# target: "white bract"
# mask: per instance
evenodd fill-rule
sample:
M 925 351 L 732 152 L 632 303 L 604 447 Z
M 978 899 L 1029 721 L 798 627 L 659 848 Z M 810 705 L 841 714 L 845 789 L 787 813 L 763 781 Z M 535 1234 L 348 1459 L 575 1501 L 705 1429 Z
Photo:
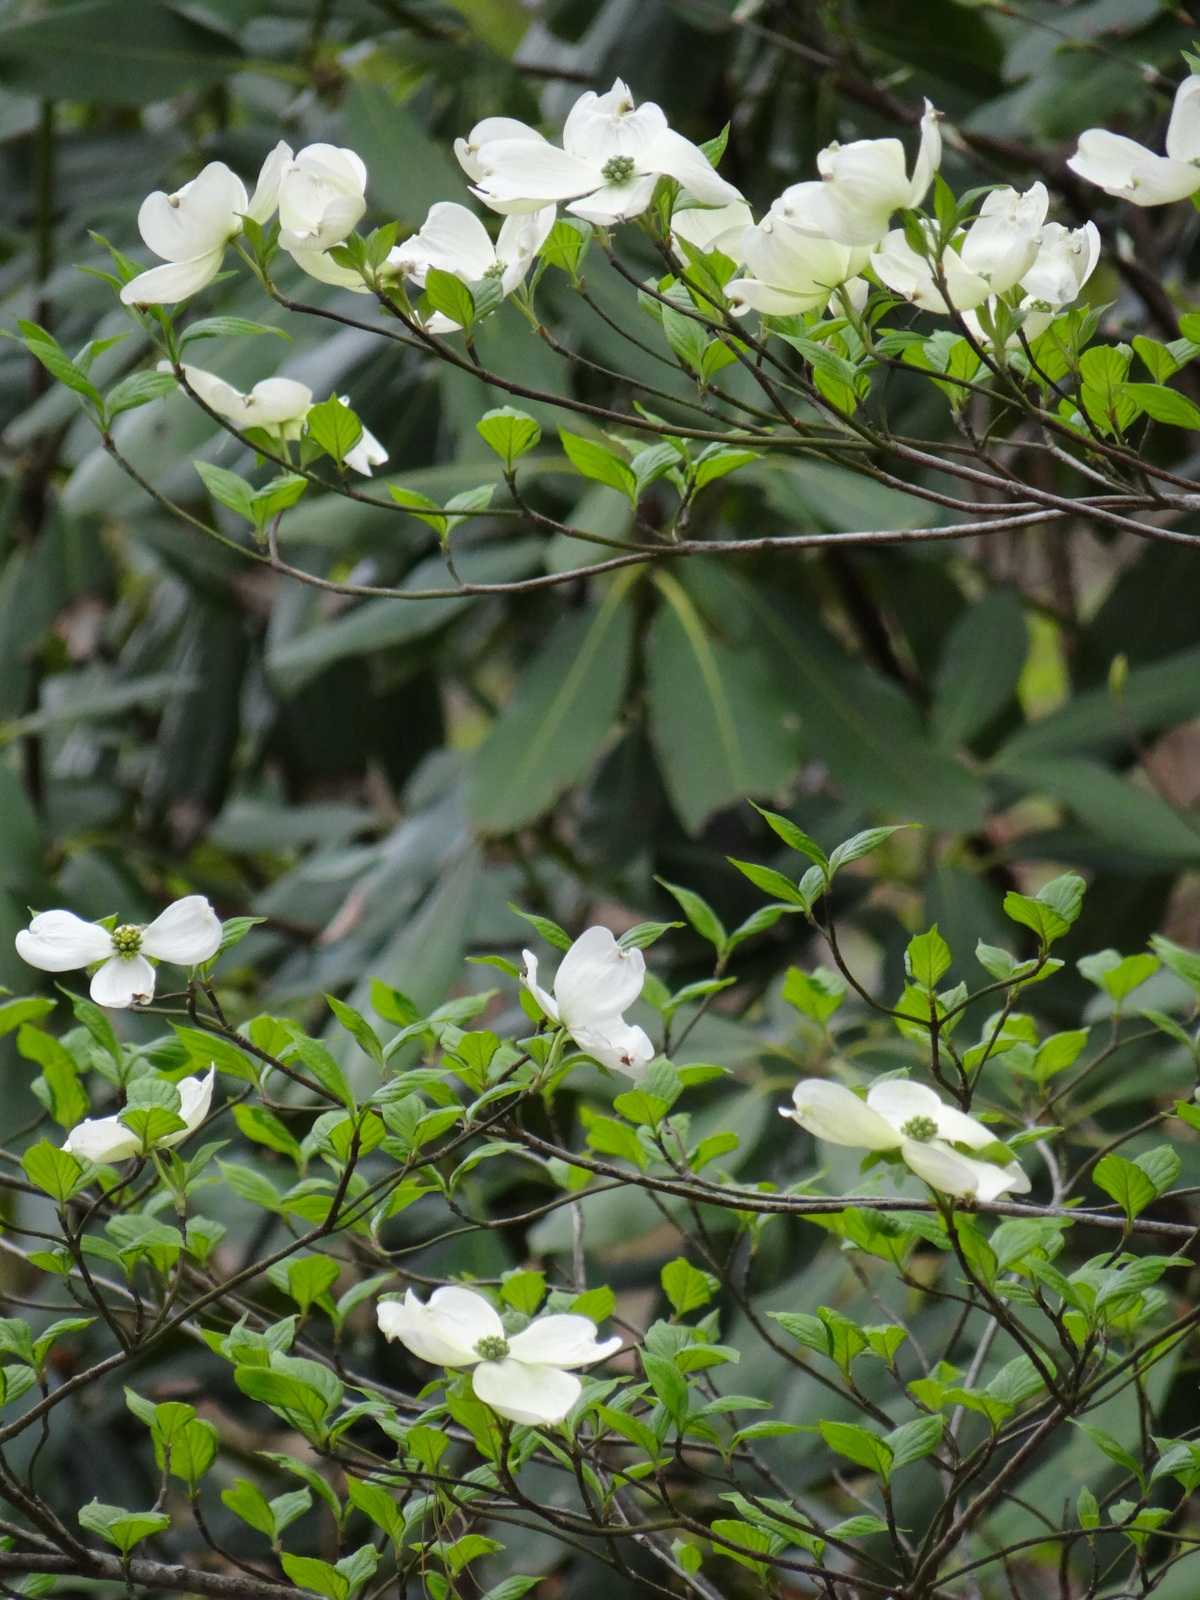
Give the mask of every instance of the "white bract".
M 300 437 L 306 417 L 313 404 L 312 391 L 305 385 L 287 378 L 271 377 L 256 383 L 248 394 L 238 390 L 216 375 L 201 369 L 185 365 L 183 369 L 188 385 L 210 409 L 234 423 L 240 429 L 261 428 L 281 439 L 295 439 Z M 171 362 L 159 362 L 159 371 L 172 371 Z
M 355 151 L 318 142 L 304 148 L 281 165 L 278 176 L 277 199 L 280 223 L 280 246 L 290 253 L 324 251 L 342 242 L 350 234 L 366 210 L 367 168 Z
M 344 456 L 346 466 L 363 475 L 371 476 L 373 466 L 385 464 L 389 458 L 388 453 L 372 433 L 362 424 L 360 419 L 361 434 L 359 440 Z M 348 396 L 338 396 L 340 403 L 349 408 L 351 403 Z
M 672 229 L 677 254 L 682 254 L 678 246 L 678 240 L 684 240 L 695 248 L 708 252 L 718 251 L 738 264 L 742 264 L 742 240 L 746 229 L 753 226 L 753 214 L 746 202 L 739 200 L 720 207 L 687 206 L 676 209 L 672 215 Z
M 773 208 L 758 225 L 746 228 L 741 235 L 740 253 L 748 274 L 732 281 L 726 289 L 736 315 L 752 309 L 768 315 L 783 316 L 823 310 L 834 290 L 858 273 L 869 258 L 866 248 L 852 248 L 801 230 L 788 220 L 785 211 Z
M 980 305 L 988 298 L 990 287 L 986 279 L 969 269 L 953 246 L 946 248 L 938 265 L 945 282 L 945 294 L 939 285 L 933 264 L 910 245 L 902 228 L 889 231 L 870 259 L 871 268 L 885 285 L 922 309 L 946 315 L 953 310 L 963 311 Z M 936 240 L 936 224 L 923 221 L 921 228 L 932 250 Z
M 43 971 L 60 972 L 99 965 L 91 979 L 90 995 L 97 1004 L 115 1009 L 150 1001 L 155 991 L 155 971 L 148 957 L 192 968 L 218 953 L 223 927 L 206 898 L 195 894 L 175 902 L 147 926 L 124 924 L 111 931 L 101 924 L 87 922 L 67 910 L 57 909 L 34 915 L 29 928 L 16 934 L 16 951 L 27 963 Z
M 956 1145 L 979 1151 L 995 1143 L 995 1135 L 979 1122 L 941 1100 L 935 1092 L 925 1086 L 898 1079 L 877 1083 L 869 1090 L 865 1101 L 840 1084 L 820 1078 L 800 1081 L 793 1092 L 794 1109 L 780 1108 L 780 1113 L 825 1142 L 877 1151 L 897 1150 L 908 1167 L 935 1190 L 957 1196 L 993 1200 L 1005 1193 L 1027 1193 L 1031 1184 L 1017 1161 L 998 1164 L 963 1153 Z
M 1117 198 L 1142 206 L 1160 205 L 1192 196 L 1200 189 L 1200 77 L 1192 75 L 1182 81 L 1177 90 L 1166 136 L 1166 156 L 1159 156 L 1132 139 L 1099 128 L 1087 129 L 1080 137 L 1076 153 L 1066 164 L 1079 176 Z
M 625 1023 L 623 1013 L 641 994 L 645 976 L 645 961 L 640 949 L 622 949 L 608 928 L 597 926 L 587 929 L 568 949 L 558 969 L 551 995 L 537 983 L 538 961 L 533 953 L 525 949 L 521 984 L 532 994 L 546 1015 L 566 1029 L 580 1049 L 597 1061 L 636 1080 L 642 1078 L 656 1051 L 642 1028 Z
M 71 1130 L 63 1146 L 64 1150 L 99 1164 L 113 1164 L 144 1153 L 141 1139 L 115 1115 L 103 1118 L 84 1120 Z M 190 1076 L 179 1081 L 176 1086 L 180 1097 L 179 1116 L 186 1126 L 154 1141 L 155 1148 L 173 1148 L 188 1138 L 207 1117 L 211 1106 L 215 1077 L 215 1066 L 204 1078 Z
M 453 1369 L 470 1368 L 475 1395 L 503 1417 L 527 1425 L 561 1423 L 582 1391 L 581 1383 L 571 1370 L 601 1361 L 621 1347 L 620 1335 L 599 1342 L 595 1323 L 583 1316 L 558 1313 L 537 1318 L 520 1332 L 509 1337 L 497 1312 L 486 1298 L 472 1290 L 452 1285 L 435 1290 L 426 1305 L 409 1289 L 403 1300 L 382 1300 L 377 1307 L 378 1325 L 388 1340 L 398 1340 L 422 1360 Z
M 780 199 L 795 209 L 797 226 L 849 246 L 875 245 L 883 236 L 894 211 L 919 206 L 925 195 L 941 160 L 940 115 L 927 99 L 921 123 L 920 142 L 911 177 L 907 173 L 904 145 L 896 138 L 860 140 L 844 145 L 833 143 L 818 154 L 817 164 L 822 180 L 793 186 Z
M 561 150 L 530 128 L 507 119 L 490 119 L 473 129 L 469 141 L 455 143 L 460 162 L 476 183 L 475 192 L 497 212 L 536 210 L 550 203 L 571 202 L 566 209 L 602 227 L 636 216 L 647 209 L 660 176 L 674 178 L 702 205 L 725 206 L 741 199 L 738 189 L 719 177 L 701 149 L 670 128 L 661 107 L 649 101 L 637 109 L 626 85 L 618 79 L 604 96 L 588 90 L 566 116 Z
M 174 303 L 190 296 L 209 283 L 219 273 L 227 244 L 242 231 L 245 217 L 263 224 L 274 210 L 278 171 L 288 147 L 281 142 L 263 164 L 253 198 L 248 200 L 243 181 L 222 162 L 211 162 L 191 181 L 172 194 L 156 191 L 147 196 L 139 209 L 138 226 L 144 243 L 167 264 L 148 269 L 122 288 L 120 298 L 127 305 Z
M 958 242 L 944 250 L 939 267 L 945 280 L 945 293 L 937 280 L 933 264 L 911 247 L 902 228 L 889 231 L 870 260 L 882 282 L 922 308 L 947 315 L 952 308 L 961 312 L 979 306 L 992 295 L 1004 293 L 1016 286 L 1037 259 L 1049 198 L 1045 187 L 1039 182 L 1024 193 L 1005 187 L 988 194 L 978 216 Z M 920 226 L 931 245 L 936 237 L 936 225 L 928 221 Z
M 1023 193 L 1009 187 L 998 188 L 987 195 L 976 218 L 969 227 L 959 246 L 959 252 L 965 266 L 987 282 L 992 293 L 1004 293 L 1021 281 L 1037 257 L 1049 204 L 1049 195 L 1044 185 L 1038 181 Z
M 435 203 L 421 229 L 389 253 L 388 266 L 423 288 L 430 268 L 448 273 L 468 285 L 496 279 L 503 297 L 512 293 L 524 280 L 533 261 L 554 224 L 556 208 L 550 204 L 532 212 L 507 215 L 494 245 L 481 220 L 465 207 L 449 202 Z M 425 323 L 432 333 L 456 332 L 460 325 L 441 312 L 434 312 Z
M 1058 310 L 1074 301 L 1094 270 L 1100 257 L 1101 239 L 1095 224 L 1089 221 L 1080 228 L 1071 231 L 1057 223 L 1048 223 L 1041 231 L 1039 249 L 1032 265 L 1022 276 L 1021 285 L 1026 294 L 1020 305 L 1033 313 L 1025 319 L 1026 336 L 1034 337 Z M 1038 317 L 1043 315 L 1041 327 L 1036 325 Z

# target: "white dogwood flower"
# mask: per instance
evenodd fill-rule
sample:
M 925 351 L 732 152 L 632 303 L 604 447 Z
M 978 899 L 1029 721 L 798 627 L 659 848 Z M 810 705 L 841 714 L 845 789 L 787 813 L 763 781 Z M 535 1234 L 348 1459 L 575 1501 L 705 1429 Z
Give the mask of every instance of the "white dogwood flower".
M 123 287 L 119 298 L 128 306 L 179 302 L 205 286 L 219 273 L 227 244 L 242 231 L 245 218 L 264 223 L 273 211 L 283 153 L 292 154 L 282 142 L 264 161 L 253 197 L 248 201 L 243 181 L 222 162 L 209 163 L 196 177 L 171 195 L 157 190 L 145 198 L 138 212 L 138 227 L 144 243 L 167 264 L 149 269 Z
M 1037 257 L 1049 204 L 1049 196 L 1044 184 L 1038 182 L 1022 193 L 1010 187 L 997 188 L 987 195 L 976 218 L 968 228 L 959 248 L 961 259 L 967 268 L 986 280 L 993 294 L 1003 293 L 1017 285 L 1033 265 Z
M 580 1049 L 602 1064 L 638 1081 L 656 1052 L 642 1028 L 625 1023 L 623 1012 L 640 996 L 645 978 L 645 958 L 639 949 L 622 949 L 608 928 L 596 926 L 587 929 L 566 951 L 555 978 L 552 995 L 538 984 L 538 958 L 528 950 L 523 951 L 524 967 L 520 980 L 549 1018 L 564 1027 Z
M 201 369 L 186 365 L 183 369 L 188 385 L 209 408 L 234 423 L 239 429 L 260 428 L 282 439 L 299 439 L 313 400 L 312 391 L 303 384 L 287 378 L 273 377 L 261 380 L 247 393 L 241 392 L 216 375 Z M 171 362 L 159 362 L 158 371 L 172 371 Z
M 322 143 L 308 145 L 279 166 L 277 198 L 281 231 L 279 242 L 284 251 L 293 252 L 324 251 L 343 241 L 352 231 L 366 210 L 367 169 L 355 151 Z
M 663 110 L 651 101 L 637 108 L 626 85 L 618 79 L 604 96 L 588 90 L 575 103 L 564 124 L 562 149 L 549 143 L 533 130 L 502 118 L 502 130 L 481 123 L 458 155 L 469 173 L 478 170 L 475 192 L 497 212 L 535 210 L 549 203 L 570 202 L 567 210 L 600 226 L 608 226 L 645 212 L 660 176 L 675 178 L 701 205 L 726 206 L 742 198 L 735 187 L 719 177 L 701 149 L 670 128 Z
M 1028 312 L 1024 326 L 1027 337 L 1036 337 L 1060 309 L 1074 302 L 1098 263 L 1101 247 L 1100 235 L 1094 222 L 1089 220 L 1080 228 L 1069 230 L 1059 223 L 1047 223 L 1041 231 L 1039 248 L 1032 264 L 1021 277 L 1021 285 L 1026 294 L 1021 304 Z
M 98 1119 L 86 1119 L 71 1130 L 63 1146 L 65 1151 L 100 1164 L 113 1164 L 143 1153 L 142 1140 L 116 1115 Z M 204 1078 L 189 1076 L 176 1084 L 180 1099 L 178 1115 L 186 1126 L 153 1141 L 156 1148 L 173 1148 L 188 1138 L 207 1117 L 211 1106 L 216 1070 L 214 1066 Z
M 726 287 L 736 315 L 751 309 L 776 317 L 823 310 L 834 290 L 860 271 L 870 255 L 866 248 L 851 248 L 800 230 L 773 208 L 758 225 L 746 228 L 741 236 L 739 253 L 748 275 L 735 279 Z
M 933 264 L 910 245 L 903 229 L 894 229 L 887 233 L 870 259 L 871 267 L 884 284 L 920 308 L 941 314 L 949 314 L 952 310 L 963 311 L 980 305 L 989 297 L 990 289 L 987 279 L 969 269 L 954 247 L 946 247 L 939 264 L 945 282 L 946 294 L 938 283 Z M 932 246 L 935 236 L 935 224 L 925 223 L 921 227 Z
M 926 99 L 917 155 L 909 178 L 903 144 L 896 138 L 858 140 L 844 146 L 835 142 L 821 151 L 816 158 L 822 181 L 792 186 L 780 199 L 796 208 L 796 223 L 808 230 L 848 246 L 875 245 L 884 235 L 893 212 L 921 204 L 941 160 L 940 114 Z
M 277 377 L 260 380 L 246 395 L 213 373 L 186 365 L 183 369 L 188 385 L 210 409 L 227 418 L 239 429 L 260 428 L 282 441 L 299 439 L 305 431 L 307 418 L 313 406 L 313 393 L 307 386 L 295 380 Z M 363 426 L 359 440 L 345 456 L 346 466 L 369 477 L 374 466 L 386 463 L 389 454 L 371 432 Z M 159 371 L 173 371 L 171 363 L 164 360 L 157 365 Z M 349 396 L 338 396 L 340 404 L 350 407 Z
M 112 931 L 100 924 L 87 922 L 67 910 L 57 909 L 35 915 L 28 929 L 16 933 L 16 952 L 29 964 L 43 971 L 60 972 L 99 965 L 90 983 L 91 998 L 99 1005 L 117 1009 L 151 1000 L 155 989 L 155 971 L 148 957 L 192 968 L 217 954 L 223 929 L 206 897 L 193 894 L 173 903 L 147 926 L 124 924 Z
M 498 1313 L 482 1294 L 455 1285 L 436 1289 L 426 1305 L 409 1289 L 403 1300 L 382 1300 L 377 1307 L 378 1324 L 387 1339 L 400 1341 L 421 1360 L 453 1369 L 470 1368 L 475 1395 L 503 1417 L 528 1425 L 560 1424 L 578 1398 L 583 1386 L 572 1370 L 601 1361 L 622 1346 L 619 1334 L 599 1342 L 596 1325 L 585 1316 L 555 1313 L 538 1318 L 517 1334 L 508 1336 Z
M 523 282 L 532 263 L 553 226 L 557 209 L 551 204 L 532 212 L 507 215 L 494 245 L 483 223 L 467 208 L 451 202 L 438 202 L 432 207 L 421 229 L 391 251 L 387 260 L 390 269 L 424 287 L 430 268 L 446 272 L 468 285 L 496 279 L 505 298 Z M 460 325 L 441 312 L 434 312 L 425 324 L 432 333 L 455 332 Z
M 933 1188 L 947 1194 L 993 1200 L 1006 1192 L 1023 1193 L 1030 1189 L 1029 1179 L 1016 1160 L 1001 1165 L 965 1154 L 956 1145 L 979 1151 L 995 1143 L 995 1136 L 980 1122 L 942 1101 L 932 1089 L 897 1078 L 872 1085 L 865 1102 L 847 1088 L 830 1080 L 806 1079 L 793 1090 L 794 1109 L 780 1108 L 780 1113 L 825 1142 L 875 1151 L 897 1150 L 908 1168 Z
M 1159 156 L 1132 139 L 1098 128 L 1087 129 L 1079 138 L 1077 151 L 1066 164 L 1079 176 L 1116 198 L 1124 199 L 1140 206 L 1154 206 L 1186 198 L 1200 190 L 1200 76 L 1190 75 L 1177 88 L 1166 136 L 1166 156 Z

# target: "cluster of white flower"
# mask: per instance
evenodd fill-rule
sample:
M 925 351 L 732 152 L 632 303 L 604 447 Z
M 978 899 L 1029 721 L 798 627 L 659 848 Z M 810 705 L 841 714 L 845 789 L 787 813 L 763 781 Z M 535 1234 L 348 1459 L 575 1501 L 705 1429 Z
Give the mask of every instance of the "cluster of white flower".
M 940 115 L 927 100 L 911 175 L 901 141 L 886 137 L 829 145 L 817 157 L 818 178 L 788 187 L 757 223 L 737 188 L 719 176 L 704 151 L 670 128 L 658 104 L 638 105 L 619 79 L 606 94 L 583 93 L 566 118 L 560 147 L 523 122 L 503 117 L 484 118 L 454 149 L 478 199 L 506 218 L 495 241 L 473 211 L 450 201 L 435 204 L 421 228 L 390 251 L 380 275 L 424 287 L 431 268 L 471 285 L 495 279 L 502 298 L 520 287 L 554 224 L 558 206 L 603 229 L 644 214 L 662 177 L 680 184 L 672 225 L 675 241 L 722 252 L 745 270 L 727 286 L 733 312 L 781 316 L 823 312 L 834 296 L 843 311 L 861 308 L 874 280 L 927 312 L 964 316 L 974 337 L 983 338 L 998 296 L 1023 313 L 1024 334 L 1034 338 L 1060 310 L 1074 302 L 1098 262 L 1101 239 L 1092 221 L 1074 229 L 1047 220 L 1049 197 L 1041 182 L 1022 192 L 1006 186 L 988 191 L 976 217 L 946 240 L 932 219 L 908 228 L 890 226 L 896 215 L 922 206 L 941 162 Z M 124 287 L 121 298 L 130 306 L 178 301 L 210 282 L 247 219 L 264 225 L 278 209 L 281 247 L 312 277 L 361 293 L 371 290 L 361 273 L 332 257 L 365 212 L 366 168 L 355 152 L 322 143 L 293 151 L 282 141 L 264 162 L 252 197 L 229 167 L 214 162 L 175 194 L 154 193 L 142 204 L 138 221 L 144 242 L 167 264 L 146 271 Z M 1191 76 L 1178 89 L 1162 156 L 1104 129 L 1087 130 L 1069 166 L 1108 193 L 1144 206 L 1165 203 L 1200 191 L 1200 78 Z M 206 374 L 197 374 L 207 403 L 231 419 L 293 436 L 303 427 L 307 390 L 270 379 L 244 396 Z M 387 458 L 366 434 L 350 463 L 360 471 Z M 453 332 L 459 324 L 436 310 L 425 324 L 431 333 Z

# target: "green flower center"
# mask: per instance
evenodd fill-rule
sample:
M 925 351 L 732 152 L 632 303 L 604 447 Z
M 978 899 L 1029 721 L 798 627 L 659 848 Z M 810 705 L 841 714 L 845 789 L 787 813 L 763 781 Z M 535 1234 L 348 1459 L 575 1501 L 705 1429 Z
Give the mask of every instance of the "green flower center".
M 933 1119 L 923 1116 L 918 1116 L 911 1119 L 901 1127 L 900 1132 L 906 1138 L 920 1142 L 927 1142 L 937 1135 L 937 1124 Z
M 498 279 L 502 277 L 507 267 L 507 263 L 497 260 L 485 270 L 483 277 L 485 280 L 490 279 Z
M 113 930 L 112 939 L 115 953 L 119 956 L 128 959 L 138 954 L 141 948 L 143 929 L 134 925 L 122 925 Z
M 609 159 L 602 168 L 602 175 L 606 182 L 616 184 L 621 184 L 626 182 L 633 176 L 635 168 L 634 158 L 624 155 L 618 155 Z
M 478 1355 L 485 1361 L 502 1361 L 509 1355 L 509 1344 L 502 1336 L 494 1335 L 484 1337 L 477 1342 L 475 1349 Z

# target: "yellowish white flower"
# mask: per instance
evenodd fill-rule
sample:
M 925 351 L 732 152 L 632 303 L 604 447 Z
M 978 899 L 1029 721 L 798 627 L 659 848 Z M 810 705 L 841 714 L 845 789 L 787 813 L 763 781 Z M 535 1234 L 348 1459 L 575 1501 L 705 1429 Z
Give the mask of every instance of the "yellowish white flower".
M 562 149 L 552 144 L 534 130 L 509 119 L 491 119 L 473 129 L 469 140 L 455 144 L 460 161 L 476 183 L 475 192 L 497 212 L 536 210 L 550 203 L 569 202 L 567 210 L 600 226 L 608 226 L 645 212 L 660 176 L 675 178 L 702 205 L 725 206 L 742 198 L 736 188 L 718 176 L 702 150 L 669 127 L 664 112 L 650 101 L 637 108 L 627 86 L 618 79 L 604 96 L 588 90 L 575 103 L 564 124 Z
M 627 1023 L 622 1013 L 640 996 L 645 978 L 645 958 L 639 949 L 622 949 L 608 928 L 597 926 L 587 929 L 566 951 L 555 978 L 552 995 L 538 984 L 538 957 L 525 949 L 521 984 L 532 994 L 547 1017 L 561 1025 L 581 1049 L 597 1061 L 636 1080 L 642 1078 L 656 1051 L 642 1028 Z
M 253 197 L 248 200 L 243 181 L 222 162 L 209 163 L 196 177 L 171 195 L 157 190 L 145 198 L 138 212 L 138 230 L 149 249 L 167 264 L 148 269 L 122 288 L 120 298 L 127 305 L 169 304 L 185 299 L 212 281 L 220 270 L 227 244 L 242 231 L 246 217 L 263 224 L 274 210 L 278 171 L 288 147 L 280 142 L 264 162 Z
M 399 1341 L 422 1360 L 453 1369 L 471 1369 L 474 1394 L 502 1417 L 527 1425 L 554 1425 L 563 1420 L 581 1393 L 582 1385 L 572 1370 L 603 1360 L 622 1346 L 620 1335 L 598 1341 L 596 1324 L 584 1316 L 554 1313 L 536 1319 L 520 1332 L 509 1337 L 497 1312 L 485 1296 L 466 1288 L 452 1285 L 435 1290 L 426 1305 L 409 1289 L 403 1300 L 382 1300 L 377 1308 L 378 1325 L 387 1339 Z
M 430 268 L 449 273 L 468 285 L 496 279 L 503 297 L 512 293 L 524 280 L 531 265 L 554 224 L 557 209 L 551 204 L 534 211 L 506 216 L 495 244 L 477 215 L 452 201 L 435 203 L 421 229 L 391 251 L 387 261 L 390 269 L 424 287 Z M 459 324 L 441 312 L 433 312 L 426 325 L 432 333 L 457 331 Z
M 780 1108 L 780 1113 L 825 1142 L 875 1151 L 898 1151 L 906 1166 L 934 1189 L 954 1196 L 993 1200 L 1005 1193 L 1024 1193 L 1030 1189 L 1029 1179 L 1016 1160 L 1002 1165 L 964 1153 L 958 1145 L 977 1152 L 995 1143 L 995 1135 L 973 1118 L 946 1103 L 930 1088 L 900 1078 L 875 1083 L 864 1100 L 842 1085 L 823 1079 L 806 1079 L 793 1090 L 793 1108 Z
M 801 230 L 789 221 L 785 211 L 773 208 L 760 223 L 742 231 L 739 253 L 747 272 L 726 286 L 736 315 L 752 309 L 768 315 L 783 316 L 823 310 L 834 290 L 859 273 L 870 255 L 865 247 L 852 248 Z
M 1079 176 L 1113 196 L 1140 206 L 1154 206 L 1186 198 L 1200 190 L 1200 76 L 1192 75 L 1183 80 L 1177 89 L 1166 136 L 1166 156 L 1157 155 L 1132 139 L 1098 128 L 1088 129 L 1080 136 L 1076 153 L 1066 163 Z
M 742 240 L 746 229 L 753 226 L 753 216 L 749 206 L 741 199 L 719 207 L 690 206 L 677 208 L 672 215 L 672 230 L 678 254 L 678 240 L 686 240 L 690 245 L 707 253 L 718 251 L 738 264 L 743 263 Z
M 99 1164 L 113 1164 L 144 1153 L 141 1140 L 116 1114 L 105 1118 L 84 1120 L 71 1130 L 63 1146 L 64 1150 Z M 188 1138 L 205 1120 L 211 1107 L 216 1070 L 213 1066 L 205 1077 L 189 1076 L 176 1084 L 180 1099 L 178 1115 L 186 1126 L 154 1141 L 155 1148 L 173 1148 Z
M 260 428 L 282 439 L 297 439 L 303 431 L 304 421 L 313 403 L 312 391 L 302 383 L 281 376 L 259 380 L 248 393 L 241 392 L 216 375 L 186 364 L 183 369 L 188 385 L 203 402 L 219 415 L 225 417 L 240 429 Z M 172 371 L 171 362 L 159 362 L 158 371 Z
M 58 972 L 97 966 L 90 983 L 91 999 L 101 1006 L 118 1009 L 149 1002 L 155 991 L 155 970 L 149 958 L 191 968 L 210 959 L 219 949 L 223 929 L 206 897 L 193 894 L 173 903 L 147 926 L 124 924 L 111 931 L 99 923 L 89 923 L 67 910 L 57 909 L 34 915 L 29 927 L 16 934 L 16 952 L 29 964 L 43 971 Z
M 941 159 L 940 115 L 927 99 L 921 124 L 919 149 L 909 178 L 902 141 L 892 138 L 860 140 L 844 145 L 835 142 L 818 153 L 817 164 L 822 181 L 794 186 L 780 198 L 796 208 L 798 226 L 848 246 L 875 245 L 883 236 L 894 211 L 918 206 L 925 197 Z

